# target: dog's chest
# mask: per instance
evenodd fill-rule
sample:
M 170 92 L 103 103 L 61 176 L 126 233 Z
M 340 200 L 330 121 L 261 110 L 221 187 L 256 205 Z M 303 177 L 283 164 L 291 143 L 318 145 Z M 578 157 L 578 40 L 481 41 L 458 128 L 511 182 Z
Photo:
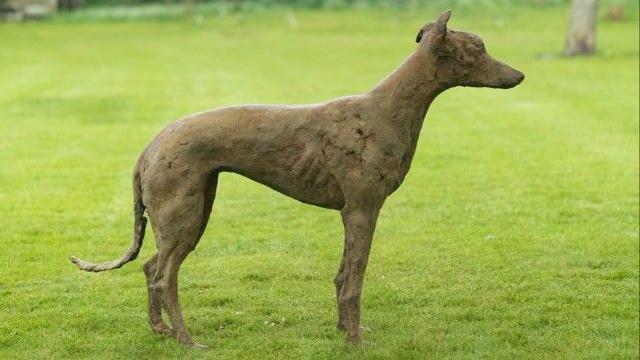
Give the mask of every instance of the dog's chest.
M 372 141 L 371 148 L 366 150 L 372 154 L 369 166 L 375 168 L 375 172 L 379 176 L 379 180 L 382 184 L 387 195 L 396 190 L 400 185 L 408 172 L 415 147 L 415 143 L 411 137 L 402 134 L 395 131 L 391 133 L 387 132 L 381 133 L 375 141 Z
M 325 136 L 323 143 L 323 148 L 334 171 L 347 182 L 358 182 L 383 193 L 387 195 L 394 191 L 401 183 L 408 171 L 415 143 L 409 132 L 403 131 L 383 123 L 356 121 L 339 127 L 329 136 Z

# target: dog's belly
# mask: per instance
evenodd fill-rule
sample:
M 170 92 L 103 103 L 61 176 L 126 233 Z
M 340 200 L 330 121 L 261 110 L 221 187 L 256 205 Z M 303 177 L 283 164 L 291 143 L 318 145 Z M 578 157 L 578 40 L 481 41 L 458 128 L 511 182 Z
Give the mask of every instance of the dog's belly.
M 251 151 L 243 156 L 241 161 L 235 161 L 224 168 L 247 177 L 302 202 L 332 209 L 341 209 L 344 205 L 344 198 L 338 183 L 327 167 L 319 141 L 309 139 L 296 141 L 276 143 L 260 151 Z

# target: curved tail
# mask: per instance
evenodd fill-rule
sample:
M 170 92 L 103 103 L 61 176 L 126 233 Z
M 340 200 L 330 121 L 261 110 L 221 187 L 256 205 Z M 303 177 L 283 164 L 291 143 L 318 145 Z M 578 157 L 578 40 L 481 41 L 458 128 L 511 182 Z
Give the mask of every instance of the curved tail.
M 118 259 L 101 263 L 91 263 L 73 256 L 70 259 L 73 263 L 77 265 L 79 269 L 92 272 L 97 272 L 119 268 L 128 262 L 134 260 L 137 256 L 143 243 L 147 219 L 143 216 L 145 209 L 145 207 L 142 201 L 142 190 L 140 182 L 139 171 L 138 173 L 137 168 L 133 178 L 134 212 L 134 218 L 135 218 L 133 239 L 129 248 L 125 254 Z

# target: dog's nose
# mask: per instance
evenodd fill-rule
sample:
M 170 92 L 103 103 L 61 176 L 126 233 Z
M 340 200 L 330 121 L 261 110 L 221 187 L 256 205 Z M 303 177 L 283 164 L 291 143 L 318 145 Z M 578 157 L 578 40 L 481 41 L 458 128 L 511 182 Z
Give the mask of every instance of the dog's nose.
M 525 78 L 525 74 L 519 71 L 517 71 L 516 80 L 517 84 L 521 83 L 524 79 Z

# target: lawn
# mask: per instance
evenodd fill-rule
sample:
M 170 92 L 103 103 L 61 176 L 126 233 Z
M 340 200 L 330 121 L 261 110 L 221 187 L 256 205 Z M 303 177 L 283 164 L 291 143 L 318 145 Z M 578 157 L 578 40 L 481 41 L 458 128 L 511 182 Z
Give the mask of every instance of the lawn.
M 230 104 L 253 103 L 310 103 L 368 90 L 414 50 L 416 30 L 439 11 L 347 10 L 328 12 L 273 10 L 186 19 L 144 19 L 133 21 L 59 21 L 0 25 L 0 328 L 0 358 L 364 358 L 638 358 L 639 314 L 639 204 L 638 21 L 598 23 L 599 54 L 574 60 L 560 57 L 566 18 L 566 8 L 512 8 L 455 12 L 449 26 L 479 33 L 492 54 L 527 74 L 524 84 L 511 90 L 456 88 L 441 95 L 429 110 L 411 169 L 402 187 L 388 199 L 381 213 L 366 276 L 362 304 L 365 346 L 350 347 L 335 327 L 336 313 L 332 280 L 342 252 L 342 224 L 337 212 L 304 205 L 234 174 L 222 174 L 210 224 L 197 249 L 187 258 L 180 275 L 180 295 L 186 322 L 195 339 L 210 346 L 208 351 L 184 350 L 174 341 L 151 334 L 146 322 L 146 290 L 140 264 L 154 253 L 153 234 L 149 231 L 139 259 L 116 271 L 94 274 L 80 272 L 67 259 L 73 254 L 93 261 L 119 257 L 128 247 L 132 230 L 131 170 L 139 153 L 162 127 L 184 114 Z

